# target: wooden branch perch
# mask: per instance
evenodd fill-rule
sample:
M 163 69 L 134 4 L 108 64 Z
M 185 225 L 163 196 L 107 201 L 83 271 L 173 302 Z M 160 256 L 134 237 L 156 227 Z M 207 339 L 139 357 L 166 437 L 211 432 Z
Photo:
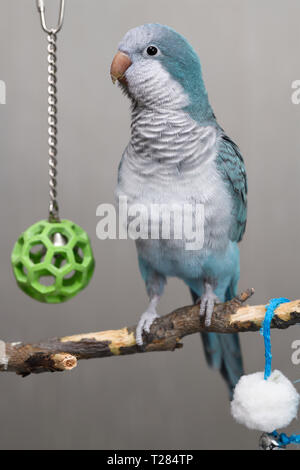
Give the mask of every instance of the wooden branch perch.
M 249 290 L 229 302 L 215 306 L 210 328 L 205 328 L 203 320 L 199 316 L 199 306 L 195 305 L 180 308 L 156 320 L 152 325 L 150 334 L 144 336 L 144 347 L 137 347 L 135 339 L 135 327 L 128 327 L 118 330 L 111 330 L 51 339 L 34 344 L 12 343 L 0 342 L 0 372 L 9 371 L 24 376 L 34 373 L 61 371 L 70 370 L 76 367 L 78 360 L 156 351 L 172 351 L 183 346 L 180 341 L 183 337 L 202 331 L 224 333 L 247 332 L 260 330 L 265 314 L 265 305 L 249 306 L 243 304 L 255 291 Z M 279 306 L 276 310 L 272 323 L 273 328 L 285 329 L 300 322 L 300 299 Z

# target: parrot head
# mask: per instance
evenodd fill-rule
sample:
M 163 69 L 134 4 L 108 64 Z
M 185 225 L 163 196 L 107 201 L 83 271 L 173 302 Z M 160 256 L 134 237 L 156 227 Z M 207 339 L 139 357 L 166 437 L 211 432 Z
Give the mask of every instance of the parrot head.
M 154 108 L 167 107 L 171 109 L 185 109 L 196 120 L 200 122 L 214 120 L 213 112 L 209 104 L 208 97 L 202 77 L 200 61 L 195 51 L 185 38 L 170 27 L 157 24 L 147 24 L 135 28 L 126 33 L 119 45 L 117 53 L 112 61 L 111 70 L 111 75 L 113 82 L 117 81 L 134 104 Z

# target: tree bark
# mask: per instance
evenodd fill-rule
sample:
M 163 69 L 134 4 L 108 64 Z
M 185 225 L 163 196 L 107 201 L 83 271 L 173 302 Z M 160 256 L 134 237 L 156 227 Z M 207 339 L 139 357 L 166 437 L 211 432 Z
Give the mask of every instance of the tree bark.
M 180 340 L 185 336 L 204 331 L 222 333 L 229 333 L 258 331 L 262 325 L 265 314 L 265 305 L 248 306 L 242 304 L 254 293 L 253 289 L 244 292 L 238 297 L 228 302 L 215 306 L 211 324 L 209 328 L 204 326 L 204 319 L 199 317 L 199 306 L 195 305 L 182 307 L 167 315 L 161 317 L 154 322 L 148 335 L 144 335 L 144 344 L 142 348 L 136 344 L 135 335 L 135 327 L 125 327 L 119 330 L 111 330 L 51 339 L 32 344 L 0 342 L 0 372 L 14 372 L 19 375 L 26 376 L 32 373 L 50 372 L 71 370 L 75 368 L 79 360 L 157 351 L 172 351 L 183 346 Z M 282 304 L 277 308 L 272 321 L 272 328 L 285 329 L 300 322 L 300 300 Z

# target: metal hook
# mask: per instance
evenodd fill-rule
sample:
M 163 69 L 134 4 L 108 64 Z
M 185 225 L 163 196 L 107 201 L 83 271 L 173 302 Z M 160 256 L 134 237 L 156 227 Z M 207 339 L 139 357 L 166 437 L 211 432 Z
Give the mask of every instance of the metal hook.
M 61 29 L 63 24 L 64 16 L 65 4 L 65 0 L 60 0 L 60 7 L 59 18 L 58 23 L 56 28 L 48 28 L 46 23 L 45 12 L 45 1 L 43 0 L 36 0 L 37 8 L 40 14 L 42 29 L 48 34 L 57 34 Z

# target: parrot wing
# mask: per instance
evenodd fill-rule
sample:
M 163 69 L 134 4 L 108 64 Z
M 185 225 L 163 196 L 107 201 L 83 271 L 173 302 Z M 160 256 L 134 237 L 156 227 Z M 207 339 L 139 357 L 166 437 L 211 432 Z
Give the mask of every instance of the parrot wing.
M 230 239 L 235 242 L 241 241 L 245 232 L 247 216 L 247 179 L 245 167 L 243 159 L 238 147 L 227 135 L 223 134 L 220 141 L 218 154 L 217 157 L 217 167 L 230 194 L 233 202 L 233 212 L 234 220 L 230 232 Z
M 233 221 L 230 230 L 229 236 L 231 241 L 236 242 L 240 242 L 245 232 L 247 215 L 247 178 L 243 159 L 238 147 L 226 134 L 222 133 L 219 145 L 217 160 L 217 167 L 232 199 Z M 233 390 L 240 377 L 244 374 L 242 358 L 238 334 L 220 334 L 203 332 L 201 333 L 206 359 L 210 367 L 219 369 L 228 386 L 230 394 L 230 399 L 232 399 Z M 225 301 L 231 300 L 236 295 L 237 283 L 228 286 Z M 192 294 L 194 302 L 196 298 L 196 295 L 192 290 Z

